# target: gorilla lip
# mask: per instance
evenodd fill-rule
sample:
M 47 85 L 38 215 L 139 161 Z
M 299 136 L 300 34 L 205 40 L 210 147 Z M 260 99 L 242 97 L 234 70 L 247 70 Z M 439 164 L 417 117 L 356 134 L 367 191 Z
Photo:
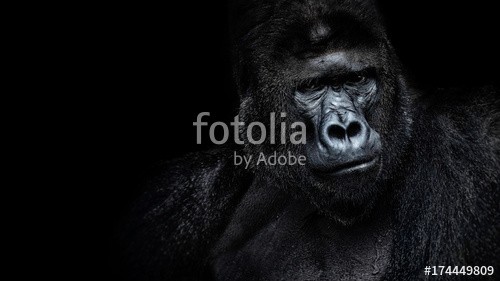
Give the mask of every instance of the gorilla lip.
M 340 164 L 335 166 L 330 169 L 318 170 L 319 173 L 323 175 L 334 176 L 338 176 L 348 174 L 357 171 L 361 171 L 366 170 L 372 167 L 378 160 L 380 156 L 372 156 L 374 157 L 365 158 Z

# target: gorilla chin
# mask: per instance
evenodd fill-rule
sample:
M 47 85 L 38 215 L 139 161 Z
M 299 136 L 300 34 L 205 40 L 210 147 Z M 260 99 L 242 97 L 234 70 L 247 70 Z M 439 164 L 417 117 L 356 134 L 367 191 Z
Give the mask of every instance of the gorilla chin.
M 378 199 L 384 191 L 383 185 L 375 185 L 378 179 L 382 168 L 382 156 L 378 153 L 330 166 L 330 169 L 324 166 L 318 167 L 311 165 L 309 168 L 312 180 L 313 191 L 307 194 L 311 201 L 322 213 L 341 225 L 346 226 L 351 226 L 358 222 L 362 221 L 368 217 Z

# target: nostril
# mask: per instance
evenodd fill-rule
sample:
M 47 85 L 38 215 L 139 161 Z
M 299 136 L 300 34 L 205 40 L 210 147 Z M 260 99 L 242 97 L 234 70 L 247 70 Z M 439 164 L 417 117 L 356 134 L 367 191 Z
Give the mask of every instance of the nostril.
M 362 127 L 361 129 L 361 124 L 358 122 L 351 122 L 347 128 L 346 133 L 347 131 L 347 136 L 350 138 L 357 136 L 359 134 L 360 134 Z
M 330 138 L 335 139 L 341 140 L 345 139 L 346 134 L 346 130 L 342 127 L 338 125 L 331 125 L 328 129 L 328 135 Z

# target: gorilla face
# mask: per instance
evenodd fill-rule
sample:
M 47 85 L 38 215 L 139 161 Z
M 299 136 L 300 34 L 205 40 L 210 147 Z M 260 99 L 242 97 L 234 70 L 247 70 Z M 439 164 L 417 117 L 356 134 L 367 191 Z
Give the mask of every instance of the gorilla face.
M 317 177 L 327 180 L 333 179 L 347 183 L 340 188 L 355 188 L 352 183 L 364 185 L 371 181 L 374 181 L 380 167 L 379 163 L 381 148 L 380 134 L 368 125 L 365 116 L 375 104 L 377 100 L 377 82 L 376 73 L 373 67 L 362 63 L 344 52 L 335 52 L 307 60 L 303 75 L 305 83 L 298 86 L 294 96 L 299 109 L 309 125 L 310 136 L 306 146 L 306 153 L 310 169 Z M 358 182 L 344 178 L 358 178 Z
M 371 208 L 379 194 L 383 192 L 383 185 L 377 184 L 381 173 L 384 156 L 383 142 L 380 130 L 384 129 L 382 122 L 390 122 L 381 118 L 381 111 L 385 112 L 386 118 L 390 111 L 380 108 L 384 93 L 378 86 L 383 82 L 380 73 L 384 71 L 383 66 L 377 59 L 377 50 L 365 50 L 361 52 L 354 49 L 345 51 L 329 50 L 315 56 L 302 59 L 297 65 L 297 86 L 293 94 L 293 99 L 299 115 L 307 125 L 308 137 L 304 150 L 308 163 L 305 169 L 309 180 L 305 192 L 315 205 L 344 224 L 349 224 L 361 217 Z
M 279 151 L 291 151 L 307 156 L 307 165 L 298 167 L 281 167 L 263 168 L 264 174 L 275 174 L 274 180 L 297 196 L 306 198 L 322 212 L 344 224 L 350 224 L 367 215 L 386 187 L 380 182 L 396 173 L 398 165 L 405 151 L 411 131 L 412 99 L 405 85 L 398 61 L 394 56 L 383 29 L 370 2 L 359 1 L 353 9 L 352 2 L 344 6 L 343 1 L 297 1 L 292 5 L 273 10 L 269 19 L 263 19 L 242 36 L 241 46 L 252 46 L 238 49 L 241 65 L 237 63 L 237 70 L 241 71 L 239 85 L 243 100 L 240 112 L 246 122 L 257 120 L 264 122 L 270 112 L 285 112 L 296 121 L 305 122 L 307 129 L 307 143 L 302 146 L 281 146 L 247 147 L 248 153 Z

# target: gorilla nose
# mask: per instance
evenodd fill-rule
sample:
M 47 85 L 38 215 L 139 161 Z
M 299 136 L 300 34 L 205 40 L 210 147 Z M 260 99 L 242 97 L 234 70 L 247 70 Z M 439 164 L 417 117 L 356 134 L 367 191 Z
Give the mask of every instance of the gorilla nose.
M 340 125 L 334 124 L 328 127 L 327 132 L 330 139 L 336 139 L 341 141 L 347 139 L 351 139 L 356 137 L 360 135 L 362 128 L 360 123 L 356 121 L 354 121 L 349 124 L 346 129 L 345 127 Z
M 326 125 L 324 130 L 323 130 L 321 139 L 322 139 L 325 146 L 331 149 L 334 149 L 338 151 L 355 150 L 364 146 L 368 139 L 368 135 L 369 131 L 366 125 L 361 122 L 357 120 L 352 120 L 345 123 L 345 124 L 337 120 L 330 120 Z
M 315 132 L 319 138 L 313 145 L 308 145 L 308 158 L 310 166 L 313 171 L 318 171 L 322 175 L 326 174 L 337 176 L 357 171 L 358 172 L 365 171 L 372 168 L 379 158 L 381 147 L 380 137 L 378 133 L 370 127 L 363 115 L 353 110 L 348 111 L 332 112 L 324 116 L 318 123 L 318 131 Z

